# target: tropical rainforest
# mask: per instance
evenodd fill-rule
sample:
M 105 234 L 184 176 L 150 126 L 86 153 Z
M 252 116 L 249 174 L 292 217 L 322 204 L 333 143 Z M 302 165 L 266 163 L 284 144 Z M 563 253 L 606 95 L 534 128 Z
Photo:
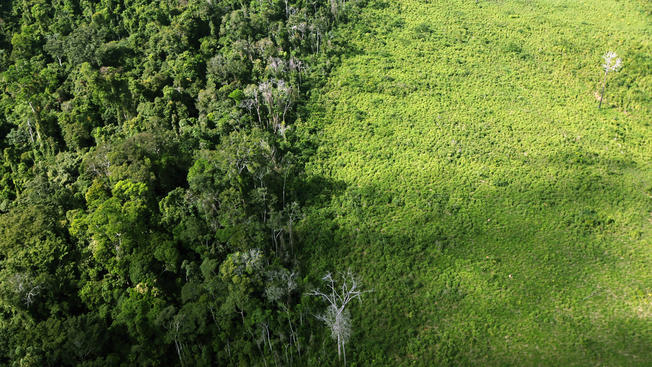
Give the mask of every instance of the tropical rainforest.
M 2 0 L 0 10 L 0 366 L 640 366 L 652 364 L 652 5 L 647 0 Z M 617 67 L 609 68 L 609 51 L 619 58 Z

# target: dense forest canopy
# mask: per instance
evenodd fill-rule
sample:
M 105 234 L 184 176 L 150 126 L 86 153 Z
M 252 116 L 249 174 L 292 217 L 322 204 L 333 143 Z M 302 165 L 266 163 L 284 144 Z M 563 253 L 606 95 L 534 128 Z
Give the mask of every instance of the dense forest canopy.
M 306 281 L 297 257 L 299 245 L 293 226 L 302 217 L 302 205 L 310 198 L 301 168 L 312 143 L 308 135 L 293 126 L 310 89 L 323 82 L 341 48 L 333 32 L 336 23 L 345 21 L 349 2 L 312 0 L 101 0 L 21 0 L 0 2 L 0 255 L 0 364 L 16 366 L 86 366 L 137 365 L 141 366 L 284 365 L 315 363 L 329 354 L 318 348 L 330 335 L 312 315 L 322 311 L 321 301 L 304 296 Z

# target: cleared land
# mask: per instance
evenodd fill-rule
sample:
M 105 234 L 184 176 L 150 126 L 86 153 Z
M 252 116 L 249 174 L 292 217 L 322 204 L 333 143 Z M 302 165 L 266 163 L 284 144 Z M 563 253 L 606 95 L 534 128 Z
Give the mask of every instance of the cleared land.
M 315 92 L 309 109 L 318 112 L 301 127 L 307 131 L 319 130 L 318 148 L 307 169 L 312 179 L 330 188 L 315 196 L 303 228 L 307 267 L 314 273 L 351 266 L 374 292 L 352 310 L 356 327 L 348 351 L 349 360 L 360 365 L 632 365 L 652 364 L 652 135 L 650 105 L 652 37 L 650 4 L 644 1 L 479 1 L 401 1 L 374 1 L 341 32 L 350 50 L 322 89 Z M 624 69 L 611 75 L 604 108 L 598 111 L 596 94 L 600 89 L 602 53 L 613 49 L 624 59 Z

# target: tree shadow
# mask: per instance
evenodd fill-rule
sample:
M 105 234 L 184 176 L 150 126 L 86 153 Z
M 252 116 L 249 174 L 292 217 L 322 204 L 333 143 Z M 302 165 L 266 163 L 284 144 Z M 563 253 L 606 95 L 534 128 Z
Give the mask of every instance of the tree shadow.
M 391 188 L 391 183 L 358 186 L 335 182 L 336 189 L 327 188 L 307 206 L 307 215 L 300 227 L 302 273 L 313 276 L 350 267 L 361 276 L 366 287 L 375 290 L 353 309 L 355 328 L 350 347 L 350 360 L 362 364 L 397 365 L 524 365 L 545 365 L 632 364 L 652 358 L 644 343 L 652 334 L 646 323 L 649 319 L 649 307 L 646 317 L 626 317 L 631 297 L 615 294 L 620 287 L 649 293 L 649 286 L 637 279 L 644 267 L 627 268 L 643 250 L 641 237 L 623 238 L 639 218 L 632 216 L 621 203 L 643 202 L 636 192 L 639 183 L 628 184 L 622 176 L 599 173 L 635 167 L 635 162 L 625 162 L 600 155 L 592 156 L 590 161 L 577 161 L 576 155 L 560 150 L 538 159 L 558 165 L 564 178 L 529 182 L 518 179 L 510 183 L 487 186 L 461 200 L 453 200 L 452 192 L 418 193 L 416 202 Z M 317 186 L 330 180 L 319 176 L 312 182 Z M 652 209 L 648 203 L 639 214 Z

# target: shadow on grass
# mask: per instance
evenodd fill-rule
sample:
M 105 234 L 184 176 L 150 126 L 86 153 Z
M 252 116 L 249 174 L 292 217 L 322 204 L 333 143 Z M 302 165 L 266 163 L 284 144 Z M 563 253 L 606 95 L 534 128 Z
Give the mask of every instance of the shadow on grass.
M 553 152 L 549 160 L 559 164 L 564 175 L 562 180 L 547 182 L 516 181 L 506 186 L 493 186 L 452 205 L 450 192 L 428 194 L 432 200 L 413 203 L 381 186 L 347 187 L 341 181 L 325 190 L 316 189 L 328 179 L 314 178 L 314 188 L 318 194 L 301 226 L 303 273 L 313 276 L 350 267 L 362 277 L 367 287 L 374 289 L 362 305 L 354 305 L 355 328 L 350 348 L 350 360 L 361 364 L 396 365 L 634 365 L 652 358 L 647 342 L 652 336 L 649 326 L 649 308 L 646 316 L 627 315 L 626 299 L 594 290 L 631 286 L 638 274 L 622 268 L 628 263 L 613 250 L 619 244 L 626 246 L 625 252 L 635 253 L 639 239 L 618 241 L 622 231 L 636 223 L 631 218 L 618 222 L 623 203 L 639 203 L 644 199 L 635 195 L 636 188 L 617 175 L 602 175 L 592 168 L 617 169 L 619 164 L 599 155 L 590 162 L 579 162 L 564 152 Z

